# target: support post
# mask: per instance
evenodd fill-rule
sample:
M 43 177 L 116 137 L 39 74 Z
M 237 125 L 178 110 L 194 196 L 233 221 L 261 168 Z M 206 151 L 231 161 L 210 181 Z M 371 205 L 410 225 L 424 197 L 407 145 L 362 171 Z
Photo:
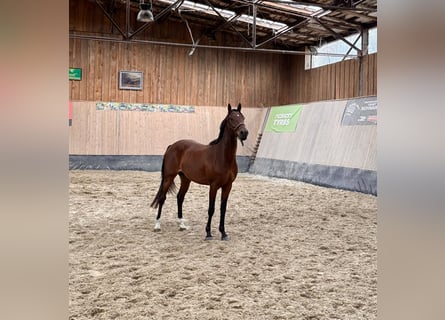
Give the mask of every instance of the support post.
M 361 46 L 361 52 L 359 52 L 359 96 L 363 96 L 364 73 L 363 58 L 364 56 L 368 54 L 369 34 L 369 29 L 362 29 L 361 32 L 362 41 Z

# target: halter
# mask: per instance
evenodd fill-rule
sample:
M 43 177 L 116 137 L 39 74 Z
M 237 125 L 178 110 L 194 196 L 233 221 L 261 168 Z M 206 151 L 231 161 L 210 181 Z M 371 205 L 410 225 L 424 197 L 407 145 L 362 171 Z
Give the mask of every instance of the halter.
M 242 125 L 246 125 L 243 123 L 238 124 L 233 130 L 235 131 Z
M 241 125 L 245 125 L 244 122 L 242 122 L 240 123 L 232 129 L 234 130 L 235 132 Z M 228 120 L 230 119 L 227 119 L 227 122 L 230 122 Z M 236 111 L 235 109 L 234 111 Z

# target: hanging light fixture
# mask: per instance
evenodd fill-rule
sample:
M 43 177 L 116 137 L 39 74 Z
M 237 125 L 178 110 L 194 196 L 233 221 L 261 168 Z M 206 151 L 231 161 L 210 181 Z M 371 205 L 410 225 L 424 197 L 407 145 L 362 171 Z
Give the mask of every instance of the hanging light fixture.
M 152 11 L 151 12 L 152 8 L 151 0 L 150 0 L 150 4 L 148 3 L 144 3 L 144 0 L 141 0 L 140 5 L 140 10 L 137 16 L 137 21 L 144 22 L 150 22 L 154 21 L 154 17 Z

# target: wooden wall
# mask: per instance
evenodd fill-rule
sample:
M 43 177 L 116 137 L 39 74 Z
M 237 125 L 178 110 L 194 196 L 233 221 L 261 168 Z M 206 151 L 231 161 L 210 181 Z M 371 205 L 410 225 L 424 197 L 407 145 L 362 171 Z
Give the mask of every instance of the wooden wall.
M 114 110 L 97 110 L 95 102 L 86 102 L 78 101 L 73 103 L 73 121 L 70 130 L 70 136 L 69 153 L 75 155 L 163 155 L 168 145 L 179 139 L 193 139 L 204 144 L 208 143 L 218 136 L 220 123 L 227 114 L 227 107 L 196 107 L 194 113 L 154 112 Z M 246 126 L 249 131 L 249 135 L 243 147 L 239 144 L 237 155 L 249 156 L 255 144 L 259 129 L 266 112 L 266 108 L 243 108 L 242 112 L 246 118 Z
M 99 101 L 190 105 L 217 106 L 241 102 L 247 107 L 254 107 L 350 98 L 360 96 L 377 95 L 377 53 L 363 57 L 363 92 L 359 95 L 359 59 L 349 60 L 309 70 L 304 70 L 304 57 L 263 53 L 252 53 L 198 48 L 192 56 L 188 55 L 189 48 L 90 40 L 70 39 L 70 67 L 82 68 L 83 76 L 81 81 L 70 80 L 70 99 L 74 101 Z M 143 90 L 118 90 L 118 75 L 120 70 L 144 71 Z
M 247 107 L 267 106 L 279 103 L 286 103 L 288 83 L 280 80 L 289 68 L 283 62 L 283 55 L 250 53 L 198 48 L 192 56 L 188 55 L 189 49 L 180 47 L 75 39 L 70 39 L 70 67 L 82 68 L 83 77 L 81 81 L 70 80 L 70 98 L 74 101 L 99 101 L 143 103 L 170 104 L 204 106 L 224 106 L 228 103 L 236 104 L 240 102 Z M 118 90 L 118 73 L 122 70 L 144 71 L 143 90 Z
M 289 80 L 291 83 L 291 91 L 288 98 L 294 103 L 312 102 L 318 101 L 344 99 L 362 96 L 370 96 L 377 95 L 377 54 L 372 54 L 363 57 L 362 63 L 363 67 L 362 95 L 359 90 L 360 82 L 360 64 L 359 59 L 352 59 L 308 70 L 304 70 L 304 57 L 298 57 L 292 67 L 292 72 Z

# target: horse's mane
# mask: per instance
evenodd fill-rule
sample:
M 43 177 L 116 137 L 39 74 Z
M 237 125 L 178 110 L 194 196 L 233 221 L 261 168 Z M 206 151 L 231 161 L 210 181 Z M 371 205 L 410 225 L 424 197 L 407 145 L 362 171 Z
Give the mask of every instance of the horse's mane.
M 223 136 L 224 131 L 227 121 L 227 117 L 221 122 L 220 127 L 220 131 L 218 137 L 214 140 L 209 143 L 209 145 L 213 145 L 218 144 L 221 140 Z

